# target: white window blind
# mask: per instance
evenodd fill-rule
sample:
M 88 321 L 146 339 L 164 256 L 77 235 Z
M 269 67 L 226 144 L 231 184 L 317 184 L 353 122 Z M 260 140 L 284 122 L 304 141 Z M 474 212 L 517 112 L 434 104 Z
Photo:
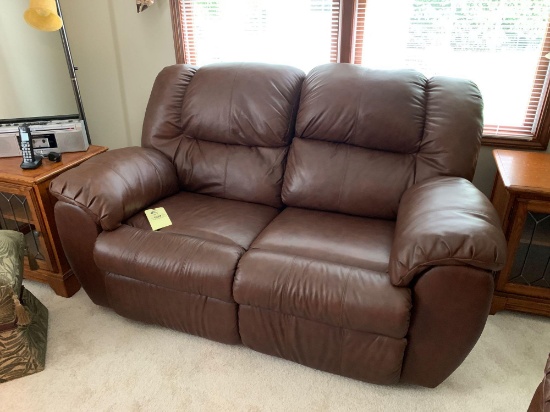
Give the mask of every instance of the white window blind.
M 335 0 L 214 0 L 210 1 L 190 0 L 180 0 L 181 30 L 183 41 L 184 61 L 189 64 L 204 65 L 209 63 L 229 61 L 252 61 L 293 65 L 306 71 L 319 64 L 337 60 L 339 1 Z
M 356 14 L 355 53 L 355 63 L 375 68 L 413 68 L 428 76 L 441 75 L 461 77 L 473 80 L 480 87 L 484 100 L 485 135 L 498 136 L 520 136 L 527 140 L 532 138 L 536 127 L 548 76 L 548 59 L 544 57 L 550 50 L 548 23 L 550 0 L 523 0 L 519 1 L 489 0 L 484 1 L 444 0 L 402 0 L 397 8 L 393 2 L 381 0 L 358 0 Z

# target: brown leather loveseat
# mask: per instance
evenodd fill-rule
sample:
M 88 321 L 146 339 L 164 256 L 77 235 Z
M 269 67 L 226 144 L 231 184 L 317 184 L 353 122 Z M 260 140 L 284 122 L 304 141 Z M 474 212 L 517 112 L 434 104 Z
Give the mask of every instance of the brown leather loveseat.
M 242 343 L 250 348 L 319 369 L 370 382 L 386 384 L 405 382 L 432 387 L 442 382 L 461 364 L 483 331 L 493 291 L 493 271 L 501 268 L 505 259 L 505 242 L 497 216 L 490 202 L 470 183 L 476 164 L 482 128 L 482 98 L 472 82 L 442 77 L 427 79 L 416 71 L 377 71 L 343 63 L 319 66 L 306 75 L 293 67 L 247 63 L 210 65 L 199 69 L 183 65 L 168 66 L 157 76 L 145 115 L 141 146 L 114 150 L 95 157 L 54 180 L 49 190 L 59 199 L 54 209 L 62 244 L 73 269 L 91 299 L 129 318 L 162 325 L 225 343 Z M 153 233 L 142 210 L 163 206 L 174 224 Z

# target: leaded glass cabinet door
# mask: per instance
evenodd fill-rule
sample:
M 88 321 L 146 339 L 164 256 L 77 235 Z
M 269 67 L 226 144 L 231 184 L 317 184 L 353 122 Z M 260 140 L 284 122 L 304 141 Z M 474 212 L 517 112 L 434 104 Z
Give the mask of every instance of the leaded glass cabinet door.
M 550 205 L 546 202 L 519 200 L 517 209 L 515 221 L 511 229 L 508 254 L 508 263 L 504 269 L 505 273 L 500 279 L 502 290 L 514 293 L 519 293 L 533 297 L 550 298 Z
M 24 263 L 28 267 L 38 268 L 46 270 L 52 270 L 52 265 L 49 250 L 49 246 L 43 234 L 43 223 L 37 212 L 37 201 L 32 187 L 17 186 L 6 184 L 0 184 L 0 228 L 4 230 L 12 230 L 21 232 L 25 235 L 26 245 L 28 249 L 28 253 Z

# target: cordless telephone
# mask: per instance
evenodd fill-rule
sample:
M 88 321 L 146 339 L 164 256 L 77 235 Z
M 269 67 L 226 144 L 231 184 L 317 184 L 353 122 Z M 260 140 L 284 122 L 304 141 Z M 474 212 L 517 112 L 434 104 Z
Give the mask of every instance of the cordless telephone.
M 27 125 L 23 125 L 18 127 L 20 139 L 21 149 L 23 161 L 20 166 L 23 169 L 34 169 L 41 165 L 42 159 L 40 156 L 37 160 L 34 154 L 32 140 L 30 130 Z

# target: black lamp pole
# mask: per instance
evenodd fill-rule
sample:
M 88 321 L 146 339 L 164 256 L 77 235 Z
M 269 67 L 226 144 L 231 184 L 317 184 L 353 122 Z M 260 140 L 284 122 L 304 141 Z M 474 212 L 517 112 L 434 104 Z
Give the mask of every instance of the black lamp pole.
M 91 144 L 91 140 L 87 122 L 86 118 L 76 75 L 76 71 L 79 67 L 75 67 L 73 61 L 71 53 L 65 28 L 64 22 L 60 30 L 60 34 L 63 46 L 65 56 L 71 80 L 71 82 L 75 98 L 80 119 L 83 121 L 87 137 L 88 143 Z M 59 0 L 56 0 L 57 11 L 60 18 L 63 20 L 63 18 L 60 5 Z

